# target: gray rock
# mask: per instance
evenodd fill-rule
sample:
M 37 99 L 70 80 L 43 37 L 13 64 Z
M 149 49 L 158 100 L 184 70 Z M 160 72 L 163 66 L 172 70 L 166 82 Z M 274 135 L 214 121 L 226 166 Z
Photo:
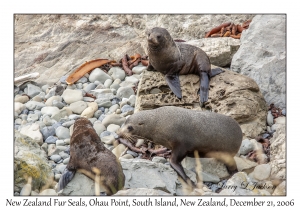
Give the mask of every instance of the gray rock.
M 64 140 L 57 140 L 56 142 L 56 146 L 64 146 L 65 144 Z
M 115 141 L 115 137 L 113 135 L 109 135 L 107 136 L 102 136 L 101 139 L 102 142 L 108 145 L 113 145 Z
M 98 119 L 101 115 L 102 113 L 102 111 L 101 110 L 97 110 L 94 114 L 94 117 Z
M 107 126 L 111 124 L 115 124 L 121 126 L 122 126 L 122 125 L 126 120 L 126 118 L 121 116 L 117 114 L 110 114 L 112 115 L 108 115 L 103 119 L 102 124 L 107 127 Z
M 63 160 L 63 164 L 67 165 L 69 162 L 70 158 L 69 157 Z
M 53 96 L 49 98 L 48 98 L 46 102 L 45 103 L 46 106 L 52 106 L 53 105 L 53 101 L 55 100 L 61 102 L 62 102 L 62 97 L 60 96 Z
M 44 190 L 38 195 L 43 196 L 57 196 L 58 195 L 54 189 L 47 189 L 45 190 Z
M 136 96 L 135 95 L 131 95 L 129 98 L 128 102 L 127 102 L 130 106 L 134 107 L 135 106 Z
M 32 98 L 37 95 L 41 92 L 42 92 L 42 89 L 40 87 L 30 84 L 28 84 L 27 87 L 28 88 L 27 91 L 27 95 L 31 96 L 29 97 Z
M 70 157 L 67 153 L 63 152 L 60 152 L 59 154 L 62 158 L 63 159 L 69 158 Z
M 70 115 L 69 116 L 70 121 L 71 120 L 75 120 L 81 117 L 80 115 L 72 114 Z
M 77 101 L 81 101 L 83 98 L 82 92 L 81 90 L 77 90 L 67 89 L 63 92 L 62 97 L 67 104 L 70 104 Z
M 111 124 L 109 126 L 108 124 L 107 131 L 111 132 L 115 132 L 121 127 L 119 125 Z
M 66 83 L 66 79 L 67 79 L 69 75 L 65 75 L 60 78 L 60 82 L 64 84 L 68 84 Z
M 128 76 L 125 78 L 125 82 L 131 83 L 135 85 L 136 84 L 139 82 L 139 79 L 135 77 L 137 75 L 131 75 L 133 76 Z
M 237 167 L 238 171 L 242 171 L 248 169 L 255 168 L 253 167 L 257 166 L 257 163 L 249 160 L 245 158 L 237 157 L 236 156 L 234 157 Z
M 14 105 L 15 103 L 14 110 L 17 114 L 20 114 L 26 107 L 27 106 L 19 102 L 15 102 Z
M 117 104 L 112 105 L 109 109 L 109 112 L 112 113 L 114 113 L 119 107 L 119 105 Z
M 119 67 L 112 67 L 108 72 L 108 73 L 112 78 L 113 80 L 117 79 L 124 80 L 126 75 L 125 76 L 125 71 Z
M 51 117 L 55 115 L 55 114 L 59 112 L 59 109 L 56 107 L 44 107 L 41 109 L 41 113 L 44 114 L 49 115 Z
M 98 99 L 94 102 L 97 102 L 98 106 L 101 107 L 108 108 L 112 106 L 112 103 L 108 98 L 107 101 L 102 102 L 98 103 L 97 101 Z
M 138 65 L 139 66 L 135 66 L 132 70 L 133 73 L 136 74 L 140 74 L 145 70 L 148 68 L 146 66 Z
M 85 86 L 83 90 L 88 93 L 90 91 L 95 89 L 96 87 L 97 86 L 93 83 L 88 84 L 86 87 Z
M 201 172 L 201 174 L 203 182 L 207 182 L 218 183 L 220 182 L 220 178 L 218 176 L 211 174 L 203 172 Z
M 271 126 L 274 124 L 274 119 L 272 113 L 271 115 L 271 111 L 268 111 L 267 118 L 267 123 L 270 127 Z
M 47 126 L 43 128 L 42 127 L 41 132 L 44 140 L 45 140 L 50 136 L 56 135 L 55 134 L 55 128 L 52 126 Z
M 124 105 L 121 109 L 122 113 L 130 112 L 131 110 L 133 113 L 134 109 L 134 108 L 129 105 Z
M 253 19 L 248 29 L 243 31 L 241 39 L 241 46 L 237 52 L 233 57 L 231 67 L 233 71 L 239 72 L 252 78 L 256 81 L 268 105 L 269 104 L 274 103 L 275 107 L 286 108 L 286 46 L 286 15 L 256 15 Z M 268 32 L 272 30 L 272 34 Z
M 46 84 L 41 87 L 42 91 L 46 93 L 47 90 L 50 86 L 47 84 Z
M 29 97 L 25 95 L 24 96 L 18 95 L 16 95 L 14 99 L 15 102 L 18 102 L 23 104 L 28 102 L 29 101 Z
M 58 146 L 51 144 L 49 144 L 48 147 L 48 156 L 57 155 L 59 155 L 60 152 L 64 151 L 69 147 L 63 146 Z
M 152 158 L 152 161 L 158 163 L 162 163 L 163 164 L 167 162 L 167 160 L 165 158 L 157 156 L 156 156 Z M 128 150 L 127 152 L 129 152 Z
M 130 96 L 135 94 L 132 88 L 130 87 L 120 87 L 117 92 L 117 97 L 122 98 L 129 98 Z
M 251 151 L 255 149 L 254 148 L 253 145 L 249 139 L 244 139 L 242 142 L 238 153 L 242 155 L 246 155 L 247 154 Z
M 83 97 L 83 101 L 86 102 L 94 102 L 96 100 L 94 98 L 88 97 Z
M 58 162 L 61 160 L 61 156 L 59 155 L 53 155 L 49 158 L 52 160 L 57 163 Z
M 21 129 L 20 134 L 21 134 L 30 138 L 35 142 L 39 144 L 40 145 L 44 144 L 43 143 L 43 138 L 42 134 L 39 129 L 39 125 L 36 123 L 32 123 L 34 124 L 23 126 Z
M 89 79 L 90 83 L 91 82 L 99 81 L 104 84 L 104 83 L 107 79 L 111 79 L 111 77 L 99 68 L 94 69 L 90 74 Z
M 106 128 L 100 121 L 96 121 L 93 125 L 93 127 L 98 135 L 99 136 L 100 136 L 102 132 L 106 130 Z
M 55 96 L 56 92 L 55 93 L 56 89 L 56 86 L 55 86 L 51 88 L 45 96 L 45 99 L 48 99 L 54 96 Z
M 107 79 L 104 84 L 105 87 L 108 88 L 109 88 L 113 81 L 112 79 Z
M 51 136 L 47 137 L 47 139 L 45 141 L 45 143 L 50 144 L 56 144 L 56 142 L 58 139 L 59 138 L 52 136 Z
M 76 173 L 72 180 L 69 182 L 63 190 L 61 194 L 61 195 L 66 196 L 94 196 L 95 194 L 95 182 L 91 179 L 80 173 Z
M 253 175 L 255 179 L 260 180 L 265 180 L 269 178 L 271 172 L 271 168 L 270 164 L 262 164 L 257 166 L 256 166 L 253 172 Z
M 30 122 L 34 122 L 38 120 L 39 118 L 38 114 L 29 114 L 27 118 L 27 121 Z
M 75 120 L 70 120 L 70 121 L 64 123 L 61 125 L 68 128 L 75 123 Z
M 88 78 L 84 76 L 85 77 L 82 77 L 78 80 L 74 83 L 76 84 L 80 83 L 84 83 L 88 82 Z
M 31 184 L 25 184 L 22 189 L 20 193 L 20 196 L 29 196 L 31 193 L 31 188 L 32 188 Z
M 55 132 L 57 137 L 60 139 L 65 139 L 70 138 L 70 131 L 69 129 L 62 126 L 61 126 L 57 128 L 56 128 Z
M 25 105 L 28 110 L 33 110 L 37 109 L 35 110 L 40 110 L 47 105 L 43 104 L 45 103 L 33 101 L 28 101 Z
M 52 115 L 52 118 L 57 121 L 62 121 L 60 120 L 65 118 L 66 120 L 71 113 L 72 115 L 72 111 L 67 107 L 64 108 L 60 110 L 56 113 Z

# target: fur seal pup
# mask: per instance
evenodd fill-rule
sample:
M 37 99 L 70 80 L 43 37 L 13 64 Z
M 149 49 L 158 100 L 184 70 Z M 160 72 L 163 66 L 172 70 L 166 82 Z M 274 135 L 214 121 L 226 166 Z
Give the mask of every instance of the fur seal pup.
M 93 171 L 94 167 L 100 170 L 100 177 L 102 181 L 100 186 L 103 187 L 107 195 L 111 195 L 122 189 L 124 187 L 125 177 L 121 165 L 115 155 L 109 150 L 104 146 L 89 120 L 85 118 L 80 118 L 75 121 L 74 130 L 70 140 L 70 159 L 68 164 L 59 181 L 58 186 L 58 191 L 64 188 L 71 180 L 75 174 L 76 170 L 79 170 L 83 173 L 91 178 L 95 179 L 95 174 Z
M 234 159 L 233 158 L 239 150 L 242 140 L 242 132 L 240 126 L 235 120 L 228 116 L 212 112 L 192 110 L 171 106 L 167 106 L 152 110 L 140 111 L 130 116 L 122 127 L 118 132 L 119 136 L 128 140 L 133 143 L 138 139 L 144 139 L 157 144 L 162 145 L 172 150 L 170 158 L 170 164 L 175 171 L 182 177 L 184 181 L 188 183 L 190 180 L 185 173 L 181 164 L 181 161 L 187 156 L 193 156 L 194 150 L 198 151 L 200 157 L 213 157 L 219 160 L 225 164 L 230 172 L 236 171 L 237 167 Z
M 148 32 L 148 45 L 147 49 L 149 58 L 149 62 L 147 70 L 156 70 L 160 72 L 165 75 L 165 79 L 173 92 L 180 100 L 182 97 L 182 95 L 180 86 L 179 75 L 195 74 L 200 76 L 200 91 L 197 92 L 200 96 L 200 106 L 203 107 L 204 103 L 208 100 L 209 82 L 211 77 L 223 72 L 220 68 L 211 69 L 211 64 L 209 59 L 207 55 L 204 51 L 197 47 L 187 44 L 180 42 L 175 43 L 167 30 L 163 28 L 155 27 Z

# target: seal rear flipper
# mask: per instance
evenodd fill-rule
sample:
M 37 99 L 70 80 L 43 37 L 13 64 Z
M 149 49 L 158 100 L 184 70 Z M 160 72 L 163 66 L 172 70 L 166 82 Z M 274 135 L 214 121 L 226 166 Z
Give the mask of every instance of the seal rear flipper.
M 220 68 L 214 68 L 216 69 L 211 69 L 210 74 L 209 73 L 210 78 L 215 76 L 221 73 L 226 72 Z
M 59 192 L 61 190 L 71 181 L 74 176 L 76 172 L 76 170 L 70 170 L 66 168 L 65 168 L 61 177 L 60 178 L 58 185 L 57 192 Z
M 205 72 L 201 72 L 200 90 L 198 93 L 200 92 L 200 106 L 203 107 L 204 103 L 208 100 L 209 84 L 209 78 L 207 73 Z
M 167 81 L 168 85 L 174 94 L 180 99 L 182 98 L 182 94 L 180 84 L 179 76 L 177 74 L 174 74 L 170 75 L 165 75 L 165 80 Z

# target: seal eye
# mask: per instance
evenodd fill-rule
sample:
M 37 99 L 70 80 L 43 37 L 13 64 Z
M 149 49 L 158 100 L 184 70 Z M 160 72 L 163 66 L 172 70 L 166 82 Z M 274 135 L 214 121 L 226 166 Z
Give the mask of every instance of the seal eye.
M 159 35 L 158 34 L 157 39 L 160 39 L 161 37 L 161 35 Z
M 133 127 L 132 126 L 128 126 L 128 131 L 132 131 L 133 129 Z

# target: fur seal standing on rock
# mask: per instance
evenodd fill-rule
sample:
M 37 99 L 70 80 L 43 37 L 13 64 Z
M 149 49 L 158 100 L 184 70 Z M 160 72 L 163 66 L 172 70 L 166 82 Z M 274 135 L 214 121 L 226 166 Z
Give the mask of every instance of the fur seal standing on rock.
M 209 82 L 210 78 L 224 71 L 219 68 L 215 69 L 211 69 L 211 64 L 209 59 L 207 55 L 204 51 L 197 47 L 187 44 L 180 42 L 175 43 L 167 30 L 163 28 L 155 27 L 148 32 L 148 45 L 147 49 L 149 58 L 149 62 L 147 70 L 156 70 L 160 72 L 165 75 L 165 78 L 170 88 L 176 96 L 180 99 L 182 98 L 182 95 L 180 86 L 179 75 L 194 74 L 199 75 L 201 80 L 200 85 L 200 91 L 198 92 L 200 95 L 200 106 L 203 107 L 204 103 L 208 100 Z
M 115 155 L 109 150 L 104 146 L 89 120 L 85 118 L 80 118 L 75 121 L 74 130 L 70 140 L 70 160 L 66 168 L 59 181 L 58 186 L 58 191 L 64 188 L 71 180 L 75 174 L 76 170 L 79 170 L 91 178 L 95 179 L 95 174 L 93 171 L 93 167 L 97 168 L 100 172 L 100 176 L 101 180 L 100 186 L 103 187 L 107 195 L 111 195 L 122 189 L 124 187 L 125 177 L 121 165 Z
M 162 145 L 172 150 L 170 160 L 170 164 L 175 171 L 182 177 L 187 184 L 189 179 L 185 173 L 181 164 L 181 161 L 187 156 L 193 156 L 194 151 L 198 151 L 200 157 L 213 157 L 219 160 L 225 164 L 230 172 L 234 172 L 237 167 L 234 159 L 233 158 L 239 150 L 242 140 L 242 132 L 240 126 L 235 120 L 228 116 L 212 112 L 192 110 L 171 106 L 167 106 L 151 110 L 141 111 L 134 114 L 128 118 L 122 128 L 118 131 L 118 135 L 134 143 L 138 139 L 145 139 L 156 144 Z

